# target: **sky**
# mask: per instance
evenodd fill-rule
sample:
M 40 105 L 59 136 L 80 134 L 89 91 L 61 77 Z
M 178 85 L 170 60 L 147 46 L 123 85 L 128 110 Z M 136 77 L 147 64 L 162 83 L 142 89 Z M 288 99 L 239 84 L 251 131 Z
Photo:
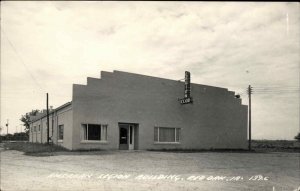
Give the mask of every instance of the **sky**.
M 1 1 L 1 120 L 2 134 L 7 132 L 5 125 L 9 119 L 9 133 L 20 132 L 22 129 L 20 117 L 33 109 L 42 109 L 46 107 L 46 92 L 49 92 L 49 104 L 55 108 L 71 100 L 72 96 L 72 84 L 86 84 L 86 77 L 100 78 L 100 71 L 110 71 L 117 70 L 177 80 L 184 78 L 184 71 L 191 71 L 191 83 L 196 83 L 227 88 L 241 94 L 242 104 L 249 105 L 246 90 L 249 84 L 253 86 L 252 103 L 252 139 L 292 139 L 299 131 L 299 114 L 300 22 L 300 3 L 274 2 L 126 2 L 77 1 L 73 2 L 53 1 Z

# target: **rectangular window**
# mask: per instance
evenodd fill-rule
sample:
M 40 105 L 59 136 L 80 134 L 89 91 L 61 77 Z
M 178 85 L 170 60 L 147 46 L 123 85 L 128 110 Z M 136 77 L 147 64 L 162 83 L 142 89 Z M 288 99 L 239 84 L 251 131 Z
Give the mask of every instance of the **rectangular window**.
M 58 132 L 58 140 L 63 140 L 64 129 L 64 125 L 59 125 Z
M 87 140 L 102 141 L 106 141 L 107 139 L 107 125 L 95 124 L 82 124 L 83 132 L 83 140 Z
M 174 143 L 179 143 L 180 141 L 181 133 L 181 129 L 179 128 L 160 127 L 159 127 L 155 127 L 154 130 L 154 141 L 157 142 Z
M 101 127 L 100 125 L 90 124 L 88 126 L 88 140 L 100 140 L 101 134 Z
M 36 126 L 34 126 L 34 132 L 36 132 Z
M 107 139 L 107 125 L 101 125 L 102 131 L 102 135 L 101 140 L 102 140 L 106 141 Z
M 38 127 L 38 131 L 40 131 L 40 124 Z
M 133 130 L 133 126 L 130 125 L 129 128 L 130 135 L 130 139 L 129 143 L 132 144 L 132 140 Z
M 160 128 L 156 127 L 154 129 L 154 140 L 155 142 L 159 142 L 158 139 L 158 129 Z

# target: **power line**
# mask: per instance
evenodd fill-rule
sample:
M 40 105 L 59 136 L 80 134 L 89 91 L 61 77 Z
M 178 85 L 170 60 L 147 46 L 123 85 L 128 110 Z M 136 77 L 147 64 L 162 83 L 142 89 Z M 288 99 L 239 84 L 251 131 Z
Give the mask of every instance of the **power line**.
M 276 87 L 258 87 L 254 86 L 253 88 L 260 89 L 299 89 L 299 87 L 295 86 L 284 86 L 278 87 L 280 86 Z
M 263 90 L 296 90 L 300 89 L 298 86 L 298 88 L 296 87 L 282 87 L 278 88 L 280 87 L 276 88 L 278 87 L 274 88 L 258 88 L 254 87 L 254 89 Z
M 261 95 L 266 94 L 266 95 L 270 94 L 278 96 L 279 95 L 284 95 L 299 94 L 300 92 L 300 91 L 299 87 L 295 86 L 290 86 L 272 85 L 267 85 L 265 86 L 257 86 L 251 87 L 252 89 L 252 94 Z M 249 94 L 249 88 L 246 89 L 248 89 L 247 91 Z
M 33 75 L 30 71 L 22 58 L 13 44 L 9 39 L 8 37 L 2 28 L 1 26 L 1 30 L 4 35 L 12 48 L 15 53 L 20 60 L 23 65 L 29 74 L 32 79 L 35 83 L 40 89 L 43 92 L 45 92 L 41 85 L 39 84 Z
M 276 85 L 262 85 L 252 86 L 255 87 L 265 87 L 263 88 L 268 87 L 300 87 L 296 85 L 278 85 L 274 84 Z
M 299 87 L 298 84 L 285 84 L 287 85 L 283 84 L 270 84 L 266 85 L 259 84 L 252 86 L 255 87 Z
M 287 92 L 299 92 L 299 90 L 257 90 L 255 89 L 252 91 L 257 92 L 284 92 L 282 93 Z
M 277 87 L 255 87 L 255 86 L 252 88 L 261 89 L 298 89 L 300 88 L 295 86 L 291 86 Z
M 298 90 L 299 92 L 299 89 L 295 88 L 291 89 L 293 88 L 287 89 L 283 88 L 279 89 L 260 89 L 254 88 L 254 90 L 261 91 L 297 91 Z
M 299 92 L 299 90 L 257 90 L 255 89 L 252 91 L 257 92 Z

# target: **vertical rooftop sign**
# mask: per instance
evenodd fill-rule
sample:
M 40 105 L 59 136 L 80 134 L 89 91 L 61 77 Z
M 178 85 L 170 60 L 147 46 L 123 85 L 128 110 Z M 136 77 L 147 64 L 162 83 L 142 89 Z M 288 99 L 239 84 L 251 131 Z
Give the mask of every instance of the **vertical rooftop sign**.
M 191 91 L 190 78 L 190 72 L 186 71 L 185 72 L 185 83 L 184 94 L 184 98 L 180 99 L 179 99 L 181 104 L 185 104 L 192 103 Z

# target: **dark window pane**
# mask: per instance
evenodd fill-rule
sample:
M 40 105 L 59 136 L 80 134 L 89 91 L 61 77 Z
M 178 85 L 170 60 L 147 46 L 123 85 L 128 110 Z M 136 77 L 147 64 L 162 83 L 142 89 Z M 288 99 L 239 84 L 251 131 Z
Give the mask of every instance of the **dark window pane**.
M 63 140 L 63 137 L 64 125 L 59 125 L 59 140 Z
M 133 131 L 132 133 L 133 129 L 131 125 L 130 127 L 130 144 L 132 144 L 132 139 Z
M 100 125 L 88 124 L 88 140 L 100 140 L 101 134 L 101 127 Z

